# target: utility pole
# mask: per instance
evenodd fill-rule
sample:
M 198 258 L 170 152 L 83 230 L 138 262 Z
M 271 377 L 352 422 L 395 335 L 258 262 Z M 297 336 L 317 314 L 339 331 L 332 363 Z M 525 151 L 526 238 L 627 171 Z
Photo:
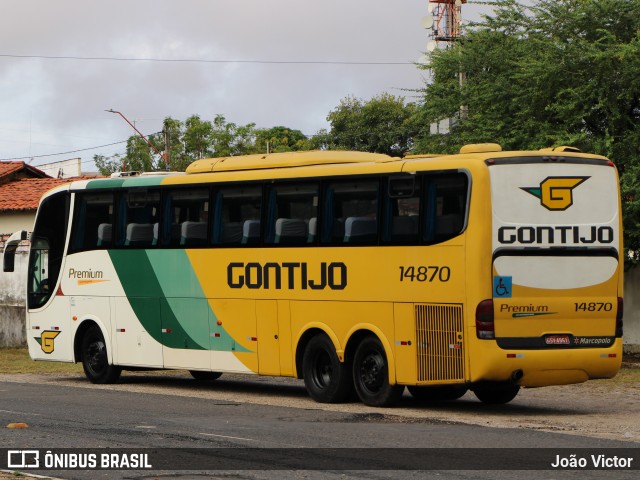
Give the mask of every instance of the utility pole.
M 170 155 L 171 157 L 170 149 L 170 136 L 169 131 L 165 128 L 163 131 L 165 146 L 165 153 L 164 157 L 165 163 L 165 168 L 168 172 L 170 169 L 171 160 Z
M 145 142 L 150 148 L 164 160 L 166 166 L 168 167 L 167 158 L 168 153 L 164 154 L 159 151 L 136 127 L 133 123 L 126 118 L 121 112 L 111 109 L 106 110 L 106 112 L 117 114 L 121 116 L 134 130 Z M 165 137 L 165 143 L 167 138 Z M 168 149 L 165 151 L 168 152 Z

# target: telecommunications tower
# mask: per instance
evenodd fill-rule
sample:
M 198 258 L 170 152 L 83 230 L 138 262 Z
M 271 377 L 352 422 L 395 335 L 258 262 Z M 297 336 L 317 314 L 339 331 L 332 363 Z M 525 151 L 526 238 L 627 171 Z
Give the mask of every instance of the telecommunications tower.
M 422 18 L 422 26 L 429 31 L 429 40 L 427 44 L 426 53 L 422 56 L 418 62 L 428 66 L 430 62 L 430 54 L 437 48 L 449 48 L 460 39 L 461 34 L 462 6 L 468 0 L 428 0 L 428 15 Z M 457 120 L 453 118 L 447 118 L 435 123 L 431 124 L 430 129 L 431 133 L 449 133 L 452 126 Z M 459 118 L 463 118 L 467 116 L 467 106 L 460 106 Z M 465 74 L 461 71 L 459 74 L 459 81 L 461 88 L 465 80 Z
M 427 44 L 427 55 L 438 47 L 449 47 L 460 38 L 461 32 L 461 21 L 462 17 L 461 10 L 462 4 L 467 3 L 467 0 L 428 0 L 428 15 L 422 18 L 422 25 L 425 29 L 430 30 L 430 39 Z

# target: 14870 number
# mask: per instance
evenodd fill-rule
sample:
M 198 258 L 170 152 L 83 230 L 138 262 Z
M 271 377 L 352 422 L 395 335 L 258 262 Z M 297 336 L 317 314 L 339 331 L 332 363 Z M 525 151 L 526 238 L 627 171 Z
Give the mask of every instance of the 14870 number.
M 451 274 L 449 266 L 399 266 L 400 272 L 400 281 L 403 282 L 407 281 L 412 282 L 432 282 L 437 281 L 444 282 L 448 282 Z

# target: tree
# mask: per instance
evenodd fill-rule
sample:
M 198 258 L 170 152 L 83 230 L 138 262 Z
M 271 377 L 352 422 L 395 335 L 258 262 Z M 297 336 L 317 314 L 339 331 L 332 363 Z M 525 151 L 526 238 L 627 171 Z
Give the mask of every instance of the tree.
M 571 145 L 612 158 L 624 170 L 621 185 L 624 196 L 625 246 L 633 252 L 640 251 L 640 225 L 638 220 L 640 193 L 637 177 L 640 161 L 640 77 L 636 74 L 640 69 L 640 0 L 536 0 L 528 6 L 513 0 L 495 0 L 493 12 L 466 31 L 461 41 L 452 48 L 434 52 L 430 66 L 433 81 L 423 90 L 423 101 L 417 116 L 424 127 L 443 118 L 456 119 L 450 135 L 431 134 L 426 127 L 416 139 L 416 152 L 454 152 L 464 143 L 497 142 L 507 149 L 532 149 L 561 145 Z M 464 82 L 460 81 L 459 72 L 465 72 Z
M 292 129 L 282 126 L 278 126 L 267 129 L 256 129 L 255 150 L 260 153 L 271 152 L 285 152 L 307 150 L 311 149 L 311 145 L 308 138 L 299 130 Z
M 123 166 L 121 155 L 117 154 L 110 157 L 103 155 L 94 155 L 93 160 L 101 175 L 108 176 L 113 173 L 122 170 Z
M 167 116 L 163 122 L 163 132 L 148 136 L 148 140 L 159 152 L 165 152 L 165 137 L 169 139 L 169 160 L 167 165 L 164 155 L 159 156 L 137 134 L 128 138 L 126 155 L 107 157 L 100 155 L 94 156 L 94 160 L 101 174 L 107 175 L 120 170 L 128 170 L 149 171 L 170 169 L 176 171 L 184 171 L 193 161 L 203 158 L 233 156 L 267 152 L 267 142 L 271 152 L 281 152 L 313 149 L 315 145 L 301 131 L 282 126 L 265 129 L 256 129 L 255 124 L 239 125 L 227 121 L 223 115 L 216 115 L 213 121 L 203 120 L 197 115 L 192 115 L 183 122 Z
M 396 97 L 387 93 L 383 93 L 366 102 L 350 96 L 342 100 L 337 108 L 329 113 L 327 119 L 331 125 L 331 129 L 323 140 L 330 149 L 358 150 L 400 156 L 407 152 L 413 146 L 413 138 L 418 130 L 414 117 L 416 106 L 412 103 L 405 104 L 404 97 Z

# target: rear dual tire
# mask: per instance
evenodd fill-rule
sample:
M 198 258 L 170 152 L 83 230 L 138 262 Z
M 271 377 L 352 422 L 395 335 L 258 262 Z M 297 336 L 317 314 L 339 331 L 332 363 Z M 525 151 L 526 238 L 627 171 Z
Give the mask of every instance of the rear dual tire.
M 350 397 L 353 387 L 348 366 L 339 360 L 333 343 L 326 335 L 322 334 L 311 338 L 305 349 L 303 359 L 303 376 L 306 388 L 310 396 L 319 403 L 335 403 L 344 402 Z
M 353 361 L 353 381 L 356 392 L 361 401 L 367 405 L 377 407 L 387 407 L 395 404 L 400 400 L 405 387 L 401 385 L 390 385 L 389 380 L 389 374 L 388 363 L 384 347 L 378 338 L 373 336 L 367 336 L 361 341 L 356 350 Z

